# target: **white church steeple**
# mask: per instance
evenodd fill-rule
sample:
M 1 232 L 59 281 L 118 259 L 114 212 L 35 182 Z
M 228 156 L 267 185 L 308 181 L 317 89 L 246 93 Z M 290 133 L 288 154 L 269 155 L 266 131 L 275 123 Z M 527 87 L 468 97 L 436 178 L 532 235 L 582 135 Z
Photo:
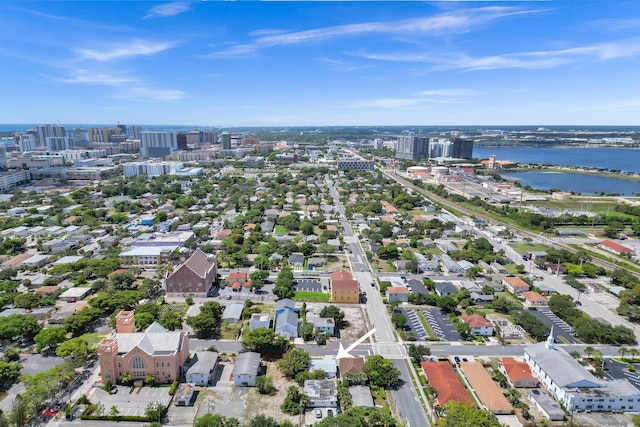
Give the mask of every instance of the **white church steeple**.
M 553 325 L 552 325 L 549 336 L 547 338 L 545 343 L 545 347 L 548 349 L 553 349 L 555 348 L 554 343 L 555 342 L 553 334 Z

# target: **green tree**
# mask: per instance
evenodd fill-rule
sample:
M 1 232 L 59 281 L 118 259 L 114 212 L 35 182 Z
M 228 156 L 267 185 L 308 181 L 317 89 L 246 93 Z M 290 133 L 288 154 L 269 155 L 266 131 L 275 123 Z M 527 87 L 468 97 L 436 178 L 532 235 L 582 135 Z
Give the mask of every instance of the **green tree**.
M 2 318 L 0 325 L 0 341 L 8 341 L 22 339 L 31 340 L 38 332 L 40 328 L 36 319 L 27 315 L 17 314 L 13 314 Z
M 284 400 L 281 406 L 281 411 L 286 414 L 291 415 L 298 415 L 304 412 L 304 410 L 309 399 L 309 397 L 300 392 L 297 386 L 291 385 L 287 391 L 287 395 Z
M 261 376 L 256 377 L 255 385 L 259 393 L 265 395 L 269 395 L 273 393 L 275 389 L 273 382 L 272 377 L 264 375 L 259 375 Z
M 20 375 L 20 371 L 23 366 L 16 362 L 10 362 L 0 361 L 0 390 L 6 390 L 18 379 Z
M 101 341 L 101 337 L 96 334 L 90 333 L 78 337 L 72 338 L 60 344 L 55 353 L 60 357 L 64 357 L 83 358 L 96 351 L 97 344 Z
M 403 328 L 406 324 L 407 323 L 407 319 L 405 315 L 401 313 L 394 312 L 391 317 L 391 320 L 395 327 L 399 329 Z
M 48 349 L 52 351 L 55 351 L 59 344 L 63 343 L 66 339 L 66 331 L 60 328 L 45 328 L 38 333 L 34 338 L 36 345 L 36 351 L 40 352 L 44 349 Z
M 431 351 L 429 347 L 422 345 L 410 344 L 408 347 L 408 355 L 412 359 L 414 363 L 418 364 L 423 360 L 423 356 L 427 356 L 431 355 Z
M 334 324 L 336 328 L 340 328 L 344 327 L 343 323 L 344 321 L 345 313 L 336 306 L 334 305 L 326 305 L 320 312 L 319 314 L 321 318 L 334 318 Z
M 278 358 L 290 348 L 291 344 L 283 337 L 275 333 L 272 329 L 264 328 L 256 328 L 256 329 L 245 332 L 242 337 L 242 345 L 243 351 L 249 351 L 261 353 L 264 357 L 271 357 Z
M 398 383 L 400 375 L 400 371 L 394 367 L 392 361 L 379 355 L 374 355 L 369 357 L 368 357 L 363 366 L 363 370 L 369 379 L 370 384 L 374 386 L 387 388 L 395 386 Z
M 116 405 L 112 405 L 109 412 L 110 417 L 115 418 L 119 416 L 120 412 Z
M 437 420 L 433 425 L 435 427 L 500 427 L 501 425 L 495 416 L 488 411 L 483 409 L 477 409 L 465 403 L 451 401 L 444 405 L 445 412 L 445 416 Z
M 293 348 L 284 354 L 283 358 L 278 363 L 278 368 L 282 374 L 291 379 L 295 378 L 298 373 L 303 371 L 307 371 L 309 366 L 310 356 L 305 350 L 298 348 Z
M 145 416 L 150 420 L 160 422 L 163 414 L 165 410 L 165 408 L 161 403 L 156 401 L 157 402 L 152 402 L 148 403 L 145 409 Z
M 212 301 L 206 301 L 200 308 L 200 313 L 195 316 L 191 316 L 187 317 L 186 323 L 193 328 L 199 337 L 206 337 L 218 332 L 221 325 L 221 320 L 223 308 L 218 302 Z
M 240 427 L 240 423 L 236 418 L 228 417 L 223 416 L 218 414 L 212 414 L 208 413 L 196 419 L 194 423 L 194 427 Z
M 182 329 L 182 325 L 183 317 L 181 312 L 169 309 L 162 314 L 158 320 L 158 323 L 166 329 L 170 331 L 178 330 Z
M 136 311 L 134 315 L 135 322 L 136 328 L 140 330 L 144 330 L 154 322 L 156 318 L 152 313 L 146 312 L 138 312 Z
M 273 418 L 268 416 L 262 415 L 258 415 L 252 418 L 247 427 L 280 427 L 279 423 Z

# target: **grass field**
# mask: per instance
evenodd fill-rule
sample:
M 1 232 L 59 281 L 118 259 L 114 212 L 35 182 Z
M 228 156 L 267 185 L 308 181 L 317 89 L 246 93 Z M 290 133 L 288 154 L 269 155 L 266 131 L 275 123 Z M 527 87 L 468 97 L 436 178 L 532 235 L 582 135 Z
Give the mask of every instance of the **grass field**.
M 509 246 L 517 252 L 522 255 L 531 252 L 543 252 L 549 249 L 546 245 L 542 244 L 510 244 Z
M 330 294 L 321 292 L 313 292 L 297 291 L 294 298 L 296 301 L 305 302 L 330 302 Z

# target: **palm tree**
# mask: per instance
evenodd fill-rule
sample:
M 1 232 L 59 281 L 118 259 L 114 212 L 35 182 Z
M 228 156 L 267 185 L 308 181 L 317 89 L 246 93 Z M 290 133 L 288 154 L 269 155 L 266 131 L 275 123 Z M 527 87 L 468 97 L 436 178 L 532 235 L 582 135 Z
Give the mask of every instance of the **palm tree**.
M 630 347 L 628 351 L 632 356 L 632 357 L 634 360 L 636 355 L 637 357 L 640 353 L 640 350 L 634 347 Z
M 593 353 L 594 349 L 593 347 L 589 346 L 588 346 L 584 348 L 584 352 L 587 356 L 591 357 Z
M 128 385 L 132 380 L 132 376 L 130 372 L 125 372 L 120 379 L 123 384 Z
M 629 353 L 629 349 L 625 347 L 621 347 L 618 349 L 618 353 L 622 356 L 623 361 L 625 357 L 625 355 Z

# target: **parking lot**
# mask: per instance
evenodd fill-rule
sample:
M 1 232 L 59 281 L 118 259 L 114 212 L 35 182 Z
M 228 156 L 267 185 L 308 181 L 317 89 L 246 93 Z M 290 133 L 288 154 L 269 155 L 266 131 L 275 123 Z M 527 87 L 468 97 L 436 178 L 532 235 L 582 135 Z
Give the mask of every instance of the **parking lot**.
M 606 367 L 605 373 L 606 377 L 610 379 L 625 379 L 629 381 L 634 387 L 640 390 L 640 374 L 637 372 L 630 372 L 625 369 L 629 364 L 627 363 L 621 363 L 616 361 L 612 359 L 604 359 L 605 369 Z M 637 371 L 640 371 L 640 364 L 634 363 L 633 365 Z
M 315 279 L 298 279 L 294 281 L 293 288 L 295 291 L 314 292 L 322 292 L 322 286 L 320 281 Z
M 397 309 L 407 318 L 407 322 L 405 325 L 405 331 L 411 331 L 415 336 L 417 341 L 423 341 L 428 338 L 428 334 L 425 329 L 417 313 L 413 310 Z
M 571 334 L 573 329 L 565 322 L 557 316 L 549 309 L 545 307 L 540 307 L 535 310 L 527 311 L 537 318 L 543 323 L 548 326 L 553 326 L 554 337 L 556 340 L 560 337 L 564 338 L 570 343 L 578 343 Z
M 148 404 L 154 402 L 159 402 L 163 405 L 167 406 L 171 398 L 168 392 L 169 388 L 165 387 L 142 387 L 138 393 L 137 389 L 129 395 L 130 387 L 122 386 L 117 386 L 117 393 L 110 394 L 100 388 L 96 387 L 92 388 L 88 399 L 93 402 L 101 402 L 107 413 L 113 405 L 119 410 L 119 415 L 123 416 L 127 415 L 140 416 L 145 414 L 145 410 Z
M 438 308 L 432 308 L 428 309 L 422 309 L 422 313 L 429 324 L 437 339 L 448 341 L 460 341 L 460 336 L 452 322 L 450 320 L 442 310 Z

